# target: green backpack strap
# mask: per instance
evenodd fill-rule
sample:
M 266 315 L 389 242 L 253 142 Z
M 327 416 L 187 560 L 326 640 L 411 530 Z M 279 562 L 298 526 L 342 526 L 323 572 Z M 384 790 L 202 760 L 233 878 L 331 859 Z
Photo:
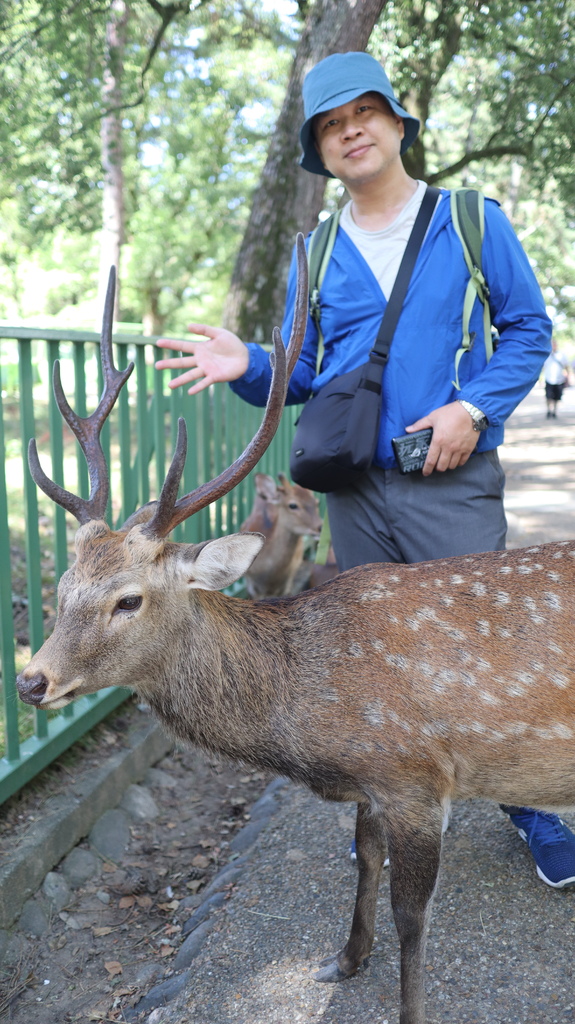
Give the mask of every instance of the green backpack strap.
M 475 189 L 457 189 L 451 191 L 450 202 L 452 221 L 462 245 L 464 258 L 470 273 L 470 277 L 464 299 L 462 323 L 462 344 L 455 357 L 455 377 L 454 386 L 460 391 L 458 373 L 459 363 L 464 353 L 469 352 L 474 342 L 475 332 L 470 332 L 469 327 L 472 309 L 477 296 L 483 304 L 483 323 L 486 357 L 488 362 L 493 354 L 493 345 L 489 304 L 489 289 L 482 268 L 482 245 L 484 233 L 484 195 Z
M 309 276 L 309 298 L 310 314 L 316 326 L 318 333 L 318 343 L 317 374 L 319 371 L 323 355 L 323 335 L 321 329 L 321 314 L 320 291 L 335 242 L 341 211 L 338 210 L 320 223 L 313 232 L 310 241 L 308 252 Z

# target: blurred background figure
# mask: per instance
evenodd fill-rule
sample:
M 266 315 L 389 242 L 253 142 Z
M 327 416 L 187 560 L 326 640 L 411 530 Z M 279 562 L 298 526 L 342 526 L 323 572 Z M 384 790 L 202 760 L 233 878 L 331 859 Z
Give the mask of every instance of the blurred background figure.
M 547 418 L 556 418 L 557 412 L 557 404 L 561 400 L 563 391 L 568 379 L 567 366 L 567 358 L 558 351 L 557 344 L 553 339 L 551 353 L 546 360 L 543 367 L 545 386 L 545 395 L 547 406 Z

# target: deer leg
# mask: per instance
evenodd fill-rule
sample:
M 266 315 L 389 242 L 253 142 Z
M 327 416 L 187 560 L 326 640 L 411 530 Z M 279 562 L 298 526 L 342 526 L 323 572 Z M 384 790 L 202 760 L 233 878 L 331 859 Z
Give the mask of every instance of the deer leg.
M 356 850 L 359 875 L 355 907 L 350 935 L 345 947 L 336 954 L 322 961 L 320 970 L 313 976 L 315 981 L 324 982 L 338 982 L 354 974 L 368 958 L 373 943 L 377 895 L 380 877 L 387 850 L 386 839 L 381 816 L 373 814 L 367 804 L 360 804 L 357 811 L 356 828 Z
M 420 804 L 413 819 L 416 825 L 410 829 L 409 821 L 404 818 L 399 822 L 388 823 L 388 831 L 391 877 L 391 903 L 400 942 L 401 958 L 401 1001 L 400 1024 L 425 1024 L 424 984 L 425 948 L 431 910 L 432 898 L 435 890 L 440 860 L 442 811 L 438 804 L 435 811 L 423 813 Z

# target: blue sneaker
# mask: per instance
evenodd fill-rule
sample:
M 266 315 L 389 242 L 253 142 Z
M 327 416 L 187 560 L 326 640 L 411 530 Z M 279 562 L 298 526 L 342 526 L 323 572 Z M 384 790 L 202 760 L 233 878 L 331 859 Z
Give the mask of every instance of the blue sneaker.
M 575 836 L 557 815 L 524 807 L 500 806 L 509 816 L 512 822 L 517 828 L 520 836 L 528 845 L 536 864 L 537 874 L 545 883 L 552 887 L 561 889 L 575 884 Z

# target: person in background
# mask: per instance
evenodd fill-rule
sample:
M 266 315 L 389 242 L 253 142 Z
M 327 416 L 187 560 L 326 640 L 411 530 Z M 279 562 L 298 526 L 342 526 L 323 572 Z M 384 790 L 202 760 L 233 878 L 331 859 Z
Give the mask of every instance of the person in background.
M 557 418 L 557 403 L 562 399 L 563 390 L 568 380 L 568 365 L 566 357 L 558 351 L 557 343 L 553 339 L 551 353 L 545 361 L 543 367 L 545 387 L 545 395 L 547 406 L 547 418 Z
M 506 419 L 537 381 L 549 349 L 551 326 L 535 276 L 514 231 L 496 201 L 486 200 L 483 266 L 490 292 L 491 319 L 499 334 L 497 349 L 487 363 L 481 304 L 476 301 L 470 324 L 476 343 L 459 361 L 459 391 L 455 386 L 455 358 L 461 344 L 463 300 L 469 277 L 460 242 L 452 224 L 448 191 L 442 191 L 418 256 L 384 372 L 380 434 L 373 465 L 356 485 L 326 495 L 334 552 L 341 570 L 371 562 L 413 562 L 505 548 L 506 525 L 503 503 L 504 476 L 497 453 Z M 412 227 L 427 187 L 407 174 L 400 157 L 416 139 L 420 123 L 399 104 L 381 64 L 364 52 L 350 52 L 326 57 L 307 74 L 303 89 L 305 120 L 300 133 L 304 171 L 340 179 L 350 198 L 343 211 L 321 292 L 321 323 L 325 351 L 317 373 L 318 333 L 311 319 L 286 399 L 299 404 L 335 377 L 364 364 L 374 341 Z M 157 361 L 156 367 L 182 370 L 169 386 L 187 386 L 191 395 L 217 382 L 228 381 L 236 393 L 252 404 L 265 405 L 271 377 L 268 352 L 220 327 L 192 322 L 189 330 L 205 339 L 158 343 L 184 354 Z M 529 846 L 541 878 L 555 888 L 575 884 L 575 836 L 557 816 L 528 808 L 506 807 L 506 811 Z M 392 437 L 432 426 L 433 435 L 423 472 L 400 475 L 390 442 Z M 290 336 L 295 294 L 295 263 L 292 259 L 282 336 Z

